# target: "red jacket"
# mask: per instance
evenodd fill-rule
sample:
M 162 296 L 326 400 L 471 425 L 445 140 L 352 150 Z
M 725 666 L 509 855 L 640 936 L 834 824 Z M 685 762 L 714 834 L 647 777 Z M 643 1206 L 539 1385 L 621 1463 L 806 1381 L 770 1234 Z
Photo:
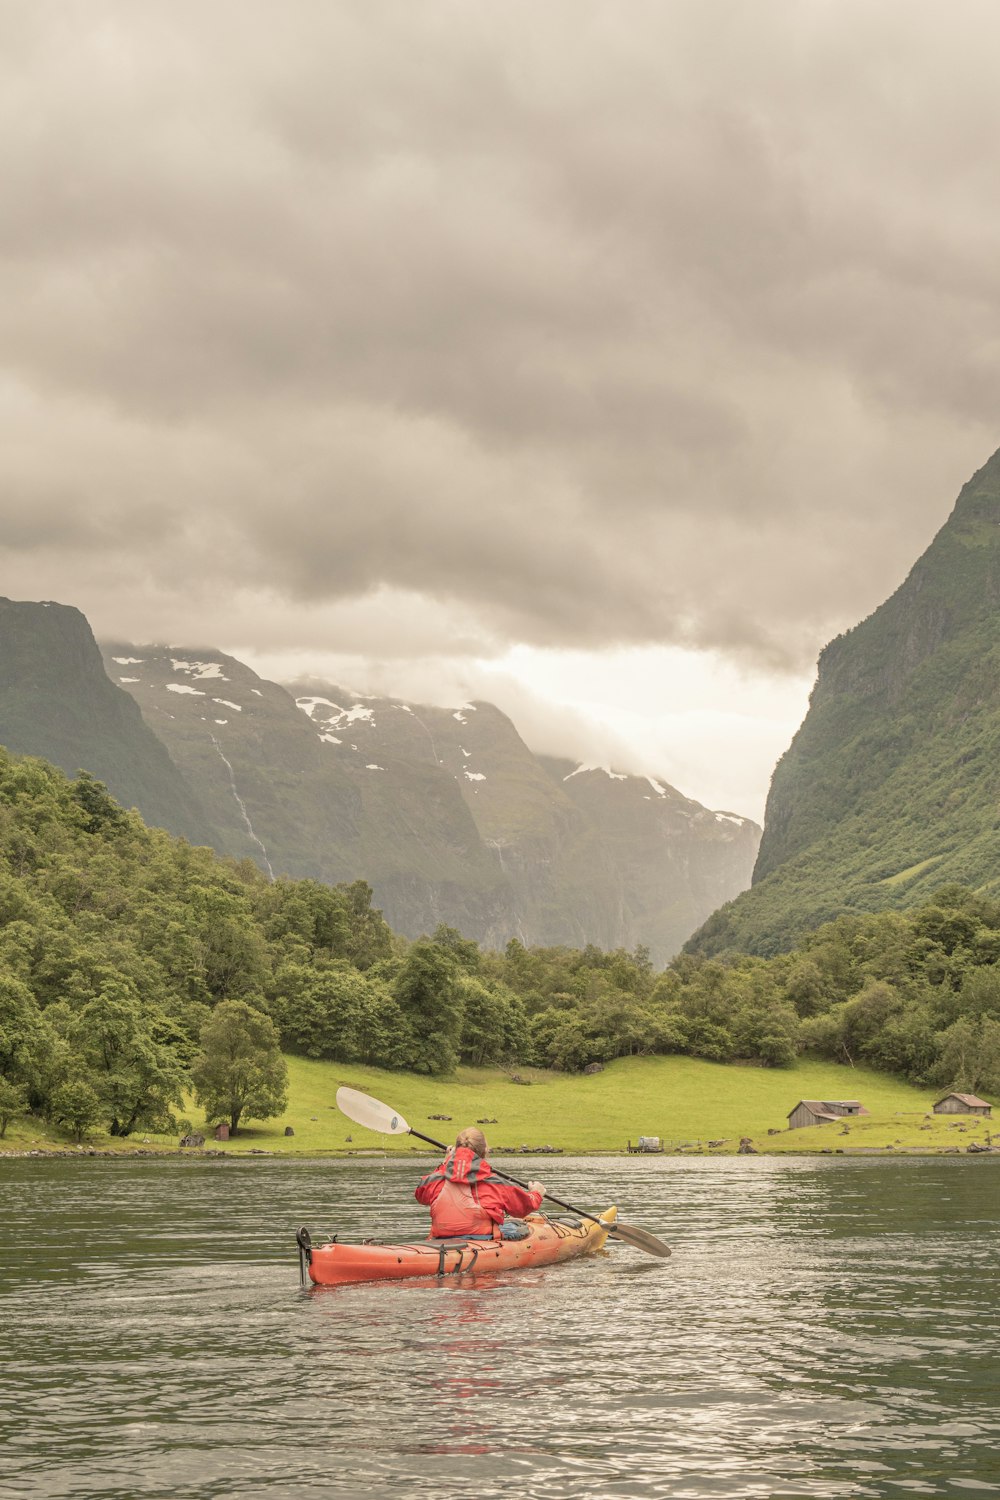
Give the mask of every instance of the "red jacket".
M 539 1209 L 543 1196 L 494 1179 L 490 1165 L 467 1147 L 452 1147 L 436 1170 L 422 1179 L 415 1191 L 416 1200 L 431 1209 L 431 1231 L 434 1238 L 476 1234 L 492 1234 L 508 1213 L 519 1217 Z

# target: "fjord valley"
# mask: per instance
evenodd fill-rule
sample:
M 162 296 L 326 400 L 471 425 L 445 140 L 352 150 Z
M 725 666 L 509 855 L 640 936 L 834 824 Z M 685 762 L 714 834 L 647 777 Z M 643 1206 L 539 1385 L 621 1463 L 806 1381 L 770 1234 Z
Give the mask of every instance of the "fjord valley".
M 775 775 L 752 889 L 727 902 L 718 891 L 757 847 L 756 829 L 737 814 L 708 811 L 662 782 L 531 753 L 508 718 L 486 702 L 447 709 L 348 694 L 328 682 L 276 686 L 219 651 L 108 645 L 103 665 L 82 615 L 58 606 L 5 604 L 0 621 L 12 640 L 0 703 L 12 740 L 38 756 L 2 755 L 1 1129 L 129 1136 L 175 1130 L 193 1108 L 212 1118 L 281 1120 L 288 1105 L 287 1078 L 308 1094 L 309 1066 L 386 1070 L 444 1081 L 469 1068 L 484 1099 L 510 1095 L 509 1075 L 535 1069 L 533 1098 L 557 1098 L 556 1082 L 610 1064 L 629 1099 L 628 1071 L 655 1095 L 665 1076 L 641 1070 L 649 1059 L 724 1070 L 736 1108 L 704 1113 L 704 1135 L 755 1122 L 753 1069 L 792 1081 L 802 1068 L 844 1070 L 844 1085 L 800 1079 L 820 1097 L 857 1094 L 856 1070 L 895 1080 L 919 1114 L 937 1089 L 1000 1095 L 1000 880 L 997 862 L 1000 454 L 970 480 L 945 526 L 892 599 L 824 652 L 809 715 Z M 236 1110 L 208 1086 L 208 1055 L 243 1027 L 270 1082 Z M 602 1086 L 581 1081 L 576 1107 L 604 1121 L 593 1131 L 566 1103 L 562 1146 L 618 1149 L 625 1116 L 599 1104 Z M 77 744 L 92 761 L 75 780 L 40 756 L 44 749 L 70 769 Z M 682 1135 L 699 1130 L 689 1109 L 672 1121 Z M 512 1130 L 534 1110 L 502 1106 Z M 162 830 L 143 821 L 142 801 L 159 808 Z M 716 906 L 679 955 L 681 939 Z
M 414 939 L 443 921 L 487 946 L 501 947 L 512 937 L 528 943 L 647 947 L 657 964 L 667 960 L 701 921 L 749 882 L 760 834 L 757 824 L 731 811 L 712 812 L 659 780 L 555 761 L 532 753 L 508 718 L 488 702 L 447 709 L 347 693 L 330 684 L 300 684 L 290 690 L 263 679 L 233 657 L 208 648 L 105 646 L 103 664 L 85 618 L 69 606 L 5 602 L 0 610 L 0 744 L 53 761 L 71 775 L 83 768 L 147 821 L 234 858 L 251 858 L 266 873 L 335 883 L 366 879 L 393 929 Z

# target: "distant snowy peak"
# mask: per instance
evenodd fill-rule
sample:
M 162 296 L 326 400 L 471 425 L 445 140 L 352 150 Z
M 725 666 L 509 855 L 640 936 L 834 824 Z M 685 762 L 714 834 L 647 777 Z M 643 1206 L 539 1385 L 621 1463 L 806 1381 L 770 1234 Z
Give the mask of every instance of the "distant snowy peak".
M 152 645 L 135 648 L 109 645 L 104 648 L 106 667 L 113 680 L 132 692 L 148 713 L 167 713 L 166 703 L 175 708 L 184 703 L 189 714 L 207 724 L 227 725 L 233 722 L 230 715 L 241 715 L 255 708 L 253 698 L 264 700 L 264 688 L 252 685 L 261 681 L 252 670 L 232 658 L 174 645 Z M 212 717 L 211 704 L 226 711 L 226 717 Z M 228 696 L 212 696 L 224 686 Z
M 315 722 L 334 727 L 341 727 L 358 722 L 367 722 L 374 728 L 375 710 L 357 702 L 346 708 L 325 697 L 311 696 L 299 696 L 295 701 L 300 710 Z M 329 709 L 330 713 L 324 713 L 323 709 Z
M 221 663 L 210 661 L 190 661 L 182 659 L 171 658 L 171 667 L 174 673 L 181 673 L 188 674 L 199 680 L 212 678 L 224 681 L 230 680 L 223 672 Z
M 575 768 L 561 778 L 564 784 L 575 778 L 595 774 L 611 782 L 624 783 L 629 790 L 633 792 L 639 787 L 649 787 L 658 798 L 681 797 L 674 788 L 651 776 L 642 776 L 619 772 L 604 764 L 589 762 L 580 762 Z M 648 798 L 649 792 L 643 794 Z
M 625 773 L 617 773 L 607 766 L 595 763 L 580 763 L 567 775 L 561 779 L 565 782 L 575 777 L 588 772 L 601 772 L 611 780 L 624 781 L 629 779 Z
M 679 819 L 688 826 L 706 829 L 711 825 L 724 840 L 736 836 L 739 830 L 756 828 L 752 821 L 726 811 L 714 811 L 687 797 L 665 780 L 651 775 L 625 774 L 603 763 L 561 761 L 554 759 L 549 762 L 553 773 L 573 798 L 590 806 L 600 801 L 623 808 L 641 801 L 658 810 L 654 816 L 666 818 L 668 827 Z
M 342 748 L 339 753 L 359 755 L 366 769 L 383 769 L 381 755 L 397 763 L 432 764 L 456 781 L 465 793 L 476 796 L 488 779 L 487 772 L 472 762 L 476 751 L 460 741 L 461 730 L 457 726 L 468 726 L 478 706 L 466 702 L 454 710 L 341 692 L 335 685 L 316 683 L 313 691 L 304 692 L 297 686 L 291 689 L 296 706 L 309 719 L 322 743 Z M 369 758 L 373 753 L 381 757 L 377 762 Z

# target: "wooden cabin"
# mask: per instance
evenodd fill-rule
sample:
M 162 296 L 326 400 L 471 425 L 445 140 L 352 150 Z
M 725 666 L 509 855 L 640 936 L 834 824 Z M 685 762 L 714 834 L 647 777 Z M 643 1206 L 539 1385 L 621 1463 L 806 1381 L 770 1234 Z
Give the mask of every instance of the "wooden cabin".
M 846 1116 L 857 1116 L 869 1114 L 859 1101 L 834 1101 L 800 1100 L 788 1116 L 788 1128 L 793 1129 L 833 1122 Z
M 951 1092 L 932 1105 L 934 1113 L 943 1114 L 971 1114 L 991 1118 L 991 1106 L 987 1101 L 970 1094 Z

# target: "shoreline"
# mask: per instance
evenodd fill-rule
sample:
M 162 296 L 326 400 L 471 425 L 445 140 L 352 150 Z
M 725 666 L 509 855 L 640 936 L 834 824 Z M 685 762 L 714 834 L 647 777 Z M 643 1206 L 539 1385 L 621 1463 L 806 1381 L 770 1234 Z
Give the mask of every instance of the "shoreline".
M 355 1150 L 310 1150 L 299 1153 L 255 1148 L 232 1150 L 201 1148 L 142 1147 L 118 1150 L 109 1147 L 74 1146 L 0 1150 L 0 1163 L 15 1160 L 149 1160 L 168 1159 L 193 1161 L 220 1160 L 239 1162 L 251 1160 L 302 1162 L 306 1161 L 375 1160 L 410 1161 L 435 1157 L 435 1152 L 390 1152 L 374 1148 Z M 971 1144 L 963 1147 L 902 1146 L 898 1148 L 867 1146 L 768 1150 L 762 1147 L 749 1152 L 694 1147 L 680 1150 L 645 1153 L 646 1157 L 670 1159 L 723 1159 L 754 1156 L 771 1160 L 792 1157 L 797 1159 L 824 1156 L 896 1159 L 903 1157 L 1000 1156 L 1000 1146 L 980 1146 Z M 611 1158 L 631 1158 L 637 1154 L 618 1149 L 603 1151 L 566 1151 L 543 1153 L 549 1156 L 558 1155 L 576 1160 L 589 1159 L 605 1161 Z M 497 1152 L 490 1155 L 502 1160 L 537 1153 Z

